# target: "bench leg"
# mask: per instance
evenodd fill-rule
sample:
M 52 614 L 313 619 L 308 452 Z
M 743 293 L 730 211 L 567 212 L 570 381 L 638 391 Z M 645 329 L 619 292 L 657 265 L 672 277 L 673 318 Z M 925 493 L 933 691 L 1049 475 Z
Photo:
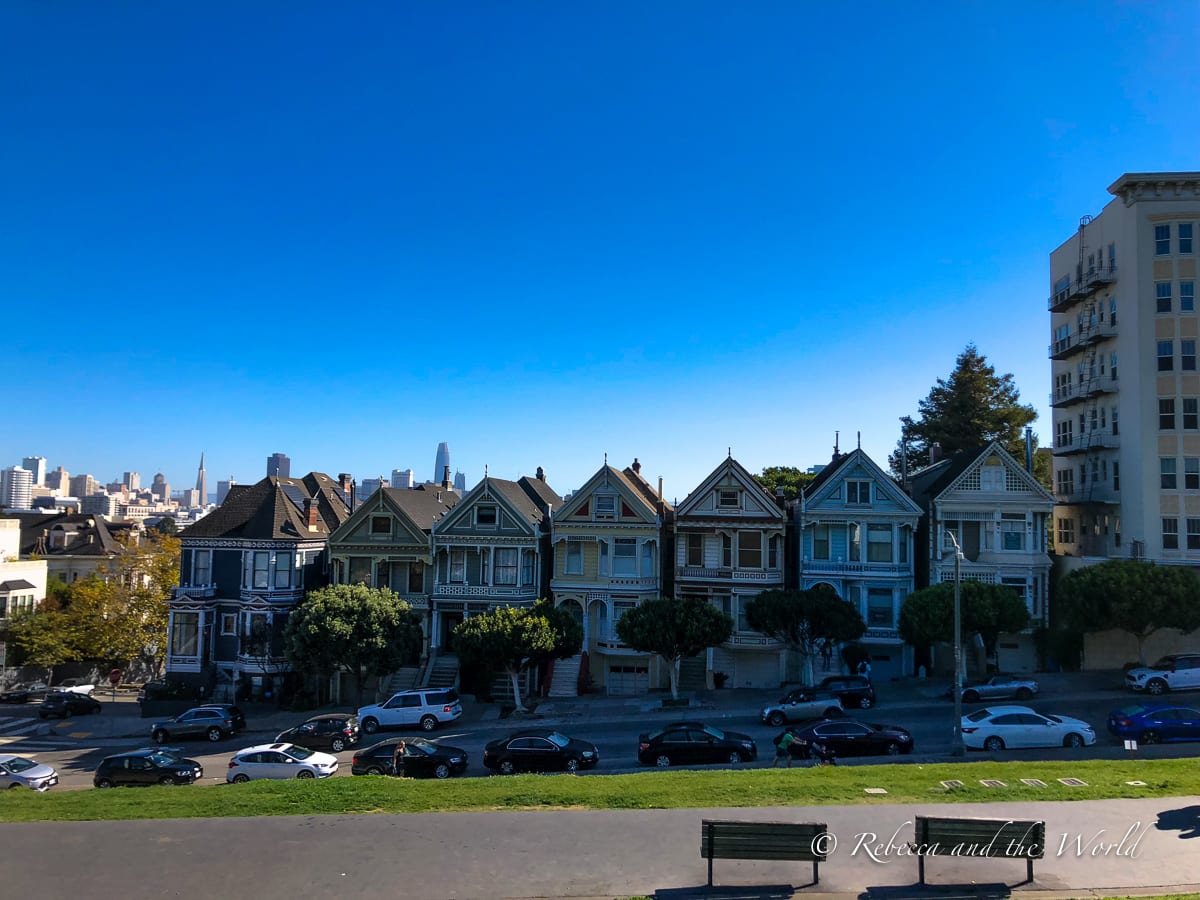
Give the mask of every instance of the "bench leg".
M 919 882 L 923 887 L 925 884 L 925 874 L 924 855 L 918 855 L 919 878 Z
M 1033 858 L 1029 857 L 1027 860 L 1027 878 L 1026 883 L 1033 883 Z
M 710 889 L 713 885 L 713 859 L 710 855 L 708 862 L 708 886 Z
M 819 876 L 818 863 L 815 859 L 813 862 L 813 885 L 819 884 Z

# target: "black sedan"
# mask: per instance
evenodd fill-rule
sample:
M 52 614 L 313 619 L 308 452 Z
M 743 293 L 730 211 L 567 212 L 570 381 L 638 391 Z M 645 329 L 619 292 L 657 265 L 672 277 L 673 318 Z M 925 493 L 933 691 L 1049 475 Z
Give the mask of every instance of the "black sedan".
M 913 738 L 906 729 L 889 725 L 868 724 L 852 719 L 843 719 L 827 720 L 790 730 L 795 737 L 809 744 L 820 744 L 835 751 L 838 756 L 896 755 L 911 753 L 913 749 Z
M 357 716 L 353 714 L 334 713 L 315 716 L 295 727 L 284 731 L 276 735 L 275 742 L 287 742 L 314 750 L 339 752 L 358 743 L 359 737 L 359 728 Z
M 43 683 L 37 684 L 17 685 L 10 689 L 0 693 L 0 703 L 26 703 L 32 700 L 43 698 L 48 690 L 47 685 Z
M 396 738 L 386 740 L 355 752 L 352 761 L 352 775 L 398 775 L 402 777 L 430 777 L 442 779 L 461 774 L 467 769 L 469 759 L 466 751 L 456 747 L 440 744 L 421 738 Z M 400 762 L 400 772 L 394 771 L 395 749 L 400 740 L 405 740 L 406 746 Z
M 92 698 L 82 694 L 68 692 L 52 693 L 44 699 L 39 709 L 39 717 L 44 719 L 52 717 L 66 718 L 70 716 L 85 714 L 99 713 L 101 709 L 101 704 Z
M 572 773 L 596 766 L 599 761 L 599 752 L 595 745 L 589 742 L 571 738 L 551 729 L 533 729 L 516 732 L 506 737 L 492 741 L 485 746 L 482 763 L 488 768 L 500 773 L 563 771 Z
M 746 734 L 722 730 L 700 722 L 676 722 L 668 725 L 659 731 L 639 736 L 638 761 L 646 765 L 652 764 L 661 767 L 705 763 L 737 763 L 758 758 L 756 742 Z

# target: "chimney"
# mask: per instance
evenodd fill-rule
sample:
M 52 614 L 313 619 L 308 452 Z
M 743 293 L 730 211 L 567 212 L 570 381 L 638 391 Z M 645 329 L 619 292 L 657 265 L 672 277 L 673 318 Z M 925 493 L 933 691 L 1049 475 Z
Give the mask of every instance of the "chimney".
M 929 459 L 930 465 L 936 464 L 938 462 L 942 459 L 942 448 L 940 442 L 934 442 L 930 445 L 929 452 Z
M 305 498 L 303 505 L 303 511 L 307 528 L 311 531 L 316 531 L 318 522 L 318 510 L 316 505 L 311 498 Z
M 443 466 L 443 475 L 442 488 L 448 491 L 452 489 L 452 483 L 450 471 L 450 465 Z
M 343 493 L 349 498 L 351 494 L 352 486 L 352 475 L 349 473 L 339 473 L 338 480 Z
M 659 475 L 658 482 L 658 489 L 657 494 L 660 501 L 663 499 L 663 477 Z
M 786 510 L 787 504 L 784 488 L 780 486 L 776 488 L 775 498 L 778 508 Z
M 635 474 L 640 475 L 641 465 L 638 459 L 636 457 L 632 464 L 631 469 Z
M 544 469 L 540 465 L 536 471 L 536 476 L 537 480 L 544 482 L 546 481 Z

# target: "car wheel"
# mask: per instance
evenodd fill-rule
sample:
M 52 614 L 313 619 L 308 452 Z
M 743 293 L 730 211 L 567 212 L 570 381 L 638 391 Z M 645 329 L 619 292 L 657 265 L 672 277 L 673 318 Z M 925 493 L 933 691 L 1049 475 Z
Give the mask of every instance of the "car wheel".
M 656 758 L 655 762 L 657 767 L 669 767 L 671 764 L 671 758 L 666 754 L 659 754 Z
M 898 743 L 894 742 L 889 742 L 885 748 L 885 753 L 892 756 L 900 754 L 901 749 Z
M 573 757 L 566 759 L 565 770 L 570 773 L 573 774 L 577 773 L 579 769 L 579 760 Z
M 314 778 L 314 774 L 311 770 L 303 769 L 298 772 L 296 777 L 299 779 L 310 779 Z
M 741 753 L 737 750 L 729 752 L 727 759 L 730 764 L 737 764 L 741 763 L 743 758 Z
M 843 710 L 836 707 L 832 707 L 825 710 L 823 714 L 824 718 L 835 718 L 843 715 Z
M 368 717 L 362 721 L 361 726 L 362 730 L 367 734 L 371 735 L 376 733 L 379 729 L 379 721 L 373 717 Z
M 206 733 L 207 739 L 211 742 L 216 742 L 221 740 L 223 736 L 222 730 L 215 726 L 209 728 Z
M 1028 700 L 1033 696 L 1032 692 L 1029 688 L 1021 687 L 1016 693 L 1016 698 L 1020 700 Z
M 331 749 L 335 752 L 340 752 L 345 749 L 345 739 L 338 737 L 331 740 Z
M 378 766 L 369 766 L 365 771 L 365 775 L 370 775 L 381 776 L 385 774 L 383 769 Z
M 12 790 L 21 787 L 20 783 L 14 782 L 10 784 L 9 783 L 8 789 Z
M 1081 735 L 1073 733 L 1066 736 L 1064 740 L 1063 745 L 1066 747 L 1076 748 L 1084 746 L 1084 741 Z
M 160 777 L 158 783 L 162 786 L 175 786 L 175 781 L 170 775 Z
M 244 773 L 239 773 L 233 776 L 232 783 L 242 784 L 246 783 L 250 780 L 248 775 Z
M 773 726 L 778 727 L 784 724 L 786 720 L 786 718 L 782 712 L 777 711 L 770 714 L 768 721 Z
M 963 695 L 963 702 L 970 703 L 976 703 L 980 700 L 978 693 L 974 691 L 966 691 Z
M 436 727 L 438 723 L 436 718 L 431 715 L 425 715 L 420 721 L 420 726 L 424 731 L 429 732 L 433 731 Z
M 504 775 L 511 775 L 515 773 L 515 767 L 512 761 L 508 759 L 501 761 L 498 768 L 500 773 Z
M 152 734 L 153 741 L 158 744 L 164 744 L 168 741 L 169 737 L 168 733 L 165 730 L 159 729 Z
M 1167 692 L 1168 686 L 1164 680 L 1155 678 L 1148 682 L 1146 686 L 1146 689 L 1149 694 L 1156 695 L 1160 695 Z
M 984 743 L 984 749 L 993 752 L 1004 750 L 1005 746 L 1004 740 L 997 736 L 989 736 Z
M 1140 742 L 1144 744 L 1156 744 L 1160 742 L 1160 737 L 1156 731 L 1147 731 L 1141 735 Z
M 113 787 L 113 783 L 110 779 L 106 778 L 101 778 L 96 781 L 96 788 L 109 788 Z
M 441 763 L 436 766 L 433 773 L 436 779 L 445 779 L 451 776 L 451 772 L 450 768 L 446 763 Z
M 869 709 L 873 706 L 873 702 L 871 698 L 867 697 L 862 697 L 864 698 L 860 698 L 858 705 L 860 709 Z

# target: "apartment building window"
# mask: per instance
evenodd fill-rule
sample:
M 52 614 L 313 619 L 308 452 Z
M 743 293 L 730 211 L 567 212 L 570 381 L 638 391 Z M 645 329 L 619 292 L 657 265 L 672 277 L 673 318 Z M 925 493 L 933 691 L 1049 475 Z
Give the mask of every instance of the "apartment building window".
M 1120 470 L 1118 461 L 1113 461 L 1112 465 L 1113 487 L 1114 492 L 1119 492 L 1120 488 Z
M 1103 429 L 1107 427 L 1107 411 L 1105 407 L 1101 406 L 1099 409 L 1099 428 Z
M 1192 550 L 1200 550 L 1200 518 L 1188 518 L 1186 521 L 1187 537 L 1187 549 Z
M 195 550 L 193 553 L 193 567 L 191 585 L 196 586 L 205 586 L 210 584 L 211 576 L 211 550 Z
M 198 655 L 199 614 L 176 612 L 172 617 L 171 651 L 174 656 L 194 656 Z
M 565 573 L 580 575 L 583 573 L 583 545 L 581 541 L 576 541 L 568 540 L 566 546 Z
M 846 487 L 847 493 L 846 500 L 847 504 L 865 505 L 870 503 L 870 482 L 864 481 L 846 481 Z
M 1100 479 L 1099 470 L 1099 461 L 1095 459 L 1091 461 L 1091 481 L 1096 484 Z
M 1170 252 L 1170 225 L 1157 225 L 1154 230 L 1155 238 L 1155 255 L 1168 255 Z
M 1090 411 L 1089 432 L 1097 430 L 1099 426 L 1099 411 L 1097 407 L 1092 407 Z
M 1193 251 L 1193 225 L 1190 223 L 1182 223 L 1177 226 L 1178 240 L 1178 252 L 1181 254 L 1191 254 Z
M 1196 340 L 1181 340 L 1180 345 L 1181 349 L 1180 354 L 1180 369 L 1186 371 L 1192 371 L 1196 370 Z
M 1160 488 L 1169 490 L 1177 488 L 1177 460 L 1172 457 L 1164 457 L 1160 459 Z
M 742 569 L 762 569 L 762 533 L 757 531 L 739 531 L 738 536 L 738 566 Z
M 491 528 L 496 527 L 498 520 L 498 508 L 495 506 L 480 506 L 476 508 L 476 526 L 480 527 Z
M 1110 379 L 1114 381 L 1118 380 L 1117 357 L 1117 352 L 1112 352 L 1110 358 Z
M 1180 308 L 1181 312 L 1191 312 L 1195 311 L 1195 281 L 1180 281 Z
M 1122 542 L 1121 521 L 1120 516 L 1114 516 L 1113 524 L 1114 546 L 1120 547 Z
M 291 587 L 292 561 L 292 553 L 276 553 L 274 571 L 274 587 L 278 589 L 285 589 Z
M 1116 265 L 1116 254 L 1115 243 L 1110 243 L 1108 249 L 1108 264 L 1110 268 L 1114 268 Z
M 704 562 L 703 555 L 703 535 L 696 533 L 688 533 L 686 547 L 686 565 L 698 567 L 703 566 Z
M 739 492 L 736 490 L 718 490 L 717 504 L 719 509 L 739 509 Z
M 1117 406 L 1113 406 L 1111 410 L 1111 433 L 1115 436 L 1119 435 L 1119 418 L 1118 420 L 1119 411 Z
M 732 537 L 728 534 L 722 534 L 722 562 L 721 564 L 723 568 L 732 568 L 732 560 L 733 556 L 732 543 Z
M 1109 306 L 1109 313 L 1110 325 L 1115 326 L 1117 323 L 1117 302 L 1116 298 L 1111 298 Z
M 1157 341 L 1157 371 L 1173 371 L 1173 341 Z
M 522 552 L 522 584 L 533 586 L 534 581 L 535 553 L 529 549 Z
M 1055 446 L 1062 448 L 1066 448 L 1072 446 L 1073 442 L 1073 423 L 1071 419 L 1067 419 L 1056 423 L 1056 433 Z
M 1081 489 L 1085 488 L 1087 483 L 1088 477 L 1086 462 L 1079 465 L 1079 478 Z
M 1182 402 L 1183 424 L 1183 428 L 1195 430 L 1200 426 L 1200 409 L 1197 398 L 1184 398 Z
M 1074 473 L 1072 468 L 1066 468 L 1056 471 L 1057 478 L 1058 494 L 1066 496 L 1072 494 L 1074 490 Z
M 813 529 L 813 544 L 812 553 L 814 559 L 826 560 L 830 559 L 830 525 L 815 525 Z
M 1159 421 L 1158 425 L 1160 430 L 1173 430 L 1175 427 L 1175 402 L 1173 398 L 1159 398 L 1158 403 Z
M 1185 457 L 1184 462 L 1185 490 L 1200 490 L 1200 457 Z
M 450 550 L 450 583 L 466 583 L 466 550 Z
M 1075 536 L 1074 521 L 1069 518 L 1058 518 L 1057 523 L 1057 543 L 1061 545 L 1075 544 Z
M 890 563 L 893 559 L 892 549 L 893 545 L 892 526 L 884 524 L 871 524 L 867 526 L 868 550 L 868 562 Z
M 1171 517 L 1165 517 L 1161 519 L 1162 525 L 1162 546 L 1164 550 L 1171 550 L 1178 549 L 1178 522 L 1177 518 Z
M 1156 311 L 1159 313 L 1171 313 L 1171 282 L 1155 282 L 1156 302 Z
M 890 628 L 894 626 L 893 594 L 890 589 L 869 588 L 867 592 L 867 602 L 868 610 L 867 622 L 868 626 Z

